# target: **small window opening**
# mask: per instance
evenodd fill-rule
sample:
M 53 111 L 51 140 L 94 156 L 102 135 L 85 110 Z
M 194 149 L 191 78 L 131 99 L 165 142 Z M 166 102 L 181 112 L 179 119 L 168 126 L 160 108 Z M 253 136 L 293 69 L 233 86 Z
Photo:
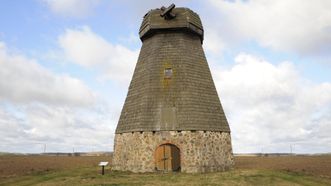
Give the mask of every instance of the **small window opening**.
M 155 135 L 155 131 L 152 131 L 153 135 Z
M 164 73 L 164 78 L 167 79 L 171 79 L 172 75 L 172 68 L 165 68 Z
M 191 130 L 191 133 L 195 133 L 197 131 L 195 130 Z

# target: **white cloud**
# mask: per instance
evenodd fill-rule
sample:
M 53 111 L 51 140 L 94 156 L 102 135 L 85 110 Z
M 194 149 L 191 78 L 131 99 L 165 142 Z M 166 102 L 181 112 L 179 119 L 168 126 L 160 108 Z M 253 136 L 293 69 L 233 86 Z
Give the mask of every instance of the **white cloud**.
M 47 146 L 47 151 L 55 151 L 70 152 L 74 148 L 78 151 L 103 150 L 112 150 L 112 142 L 113 134 L 118 117 L 118 108 L 113 106 L 111 108 L 106 101 L 99 97 L 97 98 L 93 92 L 80 80 L 67 75 L 55 74 L 39 64 L 37 61 L 12 52 L 7 49 L 4 43 L 0 43 L 0 135 L 2 140 L 0 142 L 0 151 L 19 152 L 42 152 L 45 143 Z
M 80 29 L 67 29 L 63 35 L 59 36 L 59 43 L 67 58 L 70 61 L 85 67 L 95 67 L 103 72 L 102 77 L 106 79 L 110 79 L 120 83 L 128 84 L 132 76 L 133 71 L 138 57 L 138 51 L 134 51 L 127 48 L 123 46 L 118 44 L 114 45 L 92 31 L 89 27 L 85 26 Z
M 29 105 L 9 107 L 14 105 L 0 106 L 0 134 L 2 137 L 0 144 L 0 151 L 17 152 L 43 152 L 43 147 L 45 143 L 47 147 L 47 152 L 72 152 L 72 148 L 75 148 L 75 151 L 110 151 L 113 147 L 113 138 L 114 128 L 117 118 L 111 117 L 112 109 L 105 107 L 104 112 L 100 112 L 100 109 L 95 106 L 88 108 L 80 109 L 64 106 L 51 106 L 43 104 L 29 104 Z
M 254 39 L 263 46 L 270 47 L 277 50 L 296 52 L 300 54 L 319 55 L 324 54 L 329 55 L 328 51 L 331 46 L 331 16 L 330 12 L 331 6 L 331 1 L 327 0 L 306 1 L 294 0 L 290 1 L 286 0 L 269 1 L 263 0 L 237 1 L 227 1 L 209 0 L 215 6 L 219 12 L 218 17 L 220 17 L 218 23 L 214 21 L 212 25 L 219 24 L 219 29 L 228 34 L 223 36 L 223 38 L 229 38 L 228 43 L 233 38 Z M 228 30 L 227 33 L 223 30 Z M 232 38 L 228 35 L 233 35 Z
M 37 63 L 36 60 L 30 59 L 22 55 L 15 54 L 11 54 L 8 52 L 4 43 L 0 43 L 0 101 L 6 101 L 22 103 L 38 102 L 50 104 L 62 104 L 75 105 L 79 106 L 92 104 L 95 98 L 93 93 L 81 80 L 65 75 L 61 75 L 55 74 Z
M 98 0 L 43 0 L 44 3 L 55 13 L 64 16 L 83 17 L 88 15 L 91 14 L 93 9 L 98 5 L 100 1 Z
M 278 65 L 274 65 L 260 58 L 247 54 L 239 54 L 235 59 L 235 65 L 230 69 L 218 72 L 214 72 L 215 82 L 217 87 L 232 130 L 233 144 L 235 152 L 260 152 L 262 147 L 264 152 L 289 152 L 289 147 L 291 144 L 296 146 L 296 152 L 327 152 L 331 148 L 330 143 L 320 143 L 331 141 L 331 137 L 327 135 L 331 130 L 331 83 L 327 83 L 315 84 L 303 78 L 292 63 L 288 62 L 282 62 Z
M 222 52 L 225 46 L 224 47 L 224 42 L 222 38 L 222 36 L 216 29 L 210 28 L 206 30 L 205 31 L 204 45 L 203 46 L 205 51 L 208 53 L 208 52 L 213 55 L 220 55 Z

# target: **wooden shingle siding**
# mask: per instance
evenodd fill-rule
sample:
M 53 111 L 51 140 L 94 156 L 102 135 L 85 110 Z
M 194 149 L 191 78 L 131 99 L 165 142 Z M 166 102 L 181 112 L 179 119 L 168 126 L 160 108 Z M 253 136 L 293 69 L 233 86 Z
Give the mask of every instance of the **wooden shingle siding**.
M 118 133 L 137 131 L 156 131 L 179 130 L 197 130 L 220 131 L 230 131 L 229 127 L 220 102 L 201 43 L 203 37 L 203 33 L 191 32 L 183 31 L 182 27 L 192 29 L 188 25 L 192 24 L 197 29 L 203 30 L 202 24 L 198 15 L 189 9 L 185 8 L 176 8 L 173 10 L 176 15 L 175 19 L 166 20 L 161 17 L 159 9 L 151 10 L 144 18 L 140 31 L 141 36 L 143 43 L 126 99 L 116 131 Z M 155 32 L 149 37 L 143 37 L 152 27 Z M 167 78 L 164 73 L 166 69 L 171 69 L 171 78 Z

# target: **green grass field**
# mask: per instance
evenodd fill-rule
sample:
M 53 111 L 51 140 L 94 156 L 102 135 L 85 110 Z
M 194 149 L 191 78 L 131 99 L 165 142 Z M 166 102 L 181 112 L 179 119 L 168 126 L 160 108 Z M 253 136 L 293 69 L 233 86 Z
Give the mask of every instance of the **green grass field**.
M 127 172 L 120 172 L 112 171 L 107 166 L 105 175 L 100 175 L 100 169 L 97 165 L 99 161 L 111 161 L 111 157 L 62 157 L 40 156 L 2 156 L 0 159 L 0 185 L 57 185 L 135 185 L 183 185 L 187 186 L 196 185 L 241 185 L 245 186 L 254 185 L 273 185 L 277 186 L 314 185 L 331 185 L 331 156 L 312 156 L 262 157 L 235 157 L 236 166 L 233 170 L 225 172 L 198 174 L 174 173 L 150 173 L 138 174 Z
M 77 168 L 77 169 L 61 171 L 57 171 L 46 173 L 36 173 L 31 175 L 1 180 L 0 185 L 56 185 L 130 185 L 134 186 L 143 185 L 183 185 L 187 186 L 194 185 L 255 185 L 287 185 L 291 186 L 298 185 L 331 185 L 331 180 L 324 178 L 314 177 L 292 172 L 263 170 L 234 170 L 227 172 L 216 173 L 196 174 L 174 173 L 151 173 L 137 174 L 126 172 L 118 172 L 107 170 L 105 175 L 101 176 L 99 168 Z

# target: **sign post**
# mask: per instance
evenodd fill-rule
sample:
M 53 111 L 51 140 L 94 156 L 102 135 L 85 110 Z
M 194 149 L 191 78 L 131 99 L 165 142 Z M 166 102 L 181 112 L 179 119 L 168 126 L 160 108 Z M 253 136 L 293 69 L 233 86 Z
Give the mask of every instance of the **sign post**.
M 102 171 L 101 174 L 104 175 L 104 167 L 108 165 L 108 162 L 100 162 L 99 165 L 100 166 L 102 167 Z

